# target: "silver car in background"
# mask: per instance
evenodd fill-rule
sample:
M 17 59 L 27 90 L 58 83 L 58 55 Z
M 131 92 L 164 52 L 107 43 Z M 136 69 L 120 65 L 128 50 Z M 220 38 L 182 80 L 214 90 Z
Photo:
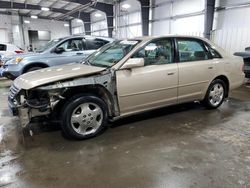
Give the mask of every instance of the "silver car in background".
M 44 47 L 40 49 L 35 53 L 28 53 L 20 55 L 15 56 L 7 61 L 4 62 L 1 72 L 3 77 L 6 77 L 13 80 L 22 74 L 32 71 L 53 66 L 79 62 L 81 61 L 91 54 L 97 49 L 108 43 L 113 42 L 113 39 L 104 37 L 98 37 L 82 35 L 75 36 L 71 36 L 63 38 L 53 40 L 48 43 Z

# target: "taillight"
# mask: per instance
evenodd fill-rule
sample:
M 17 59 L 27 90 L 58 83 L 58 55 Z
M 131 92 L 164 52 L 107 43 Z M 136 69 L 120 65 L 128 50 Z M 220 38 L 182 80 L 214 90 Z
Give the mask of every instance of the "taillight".
M 16 50 L 15 53 L 20 54 L 21 53 L 25 53 L 21 50 Z

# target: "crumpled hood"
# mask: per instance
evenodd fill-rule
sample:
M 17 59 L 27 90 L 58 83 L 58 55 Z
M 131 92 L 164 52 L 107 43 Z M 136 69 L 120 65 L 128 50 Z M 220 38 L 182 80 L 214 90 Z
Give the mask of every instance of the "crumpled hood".
M 102 71 L 106 69 L 104 68 L 98 67 L 85 65 L 83 64 L 78 64 L 72 63 L 74 64 L 69 64 L 61 66 L 56 66 L 43 69 L 27 73 L 20 76 L 16 79 L 14 80 L 14 84 L 17 88 L 26 90 L 31 89 L 36 87 L 54 82 L 68 79 L 76 77 L 89 75 L 95 73 L 101 72 Z

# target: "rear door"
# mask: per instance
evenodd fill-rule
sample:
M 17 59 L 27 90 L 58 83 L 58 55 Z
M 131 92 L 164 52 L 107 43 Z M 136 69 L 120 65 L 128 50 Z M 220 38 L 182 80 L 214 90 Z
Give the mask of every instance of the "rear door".
M 209 84 L 215 75 L 215 66 L 217 62 L 216 59 L 212 59 L 211 55 L 207 48 L 206 48 L 205 44 L 202 40 L 194 38 L 176 38 L 176 45 L 178 53 L 178 66 L 179 72 L 178 95 L 178 102 L 180 103 L 189 101 L 202 99 L 205 94 L 204 93 Z

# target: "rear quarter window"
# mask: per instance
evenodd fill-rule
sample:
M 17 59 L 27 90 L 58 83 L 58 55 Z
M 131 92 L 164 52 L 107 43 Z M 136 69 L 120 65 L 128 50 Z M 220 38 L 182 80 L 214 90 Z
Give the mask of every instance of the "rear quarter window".
M 6 51 L 7 46 L 4 44 L 0 44 L 0 51 Z
M 100 39 L 96 39 L 92 40 L 93 39 L 87 39 L 86 41 L 87 45 L 87 49 L 90 50 L 94 50 L 98 49 L 108 43 L 109 43 L 108 41 Z
M 222 58 L 221 54 L 209 45 L 207 44 L 206 43 L 206 47 L 209 51 L 213 59 L 214 58 Z

